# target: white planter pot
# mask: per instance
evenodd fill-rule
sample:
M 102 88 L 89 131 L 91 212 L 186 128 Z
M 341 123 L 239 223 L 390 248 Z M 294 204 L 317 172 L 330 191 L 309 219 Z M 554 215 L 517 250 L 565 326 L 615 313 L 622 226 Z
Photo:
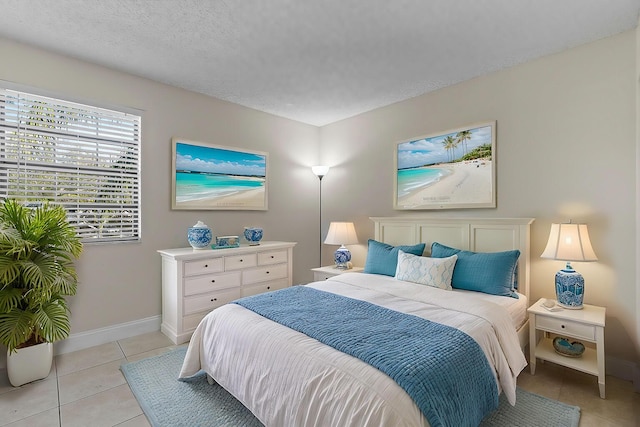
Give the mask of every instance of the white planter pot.
M 7 370 L 10 383 L 15 387 L 37 380 L 45 378 L 50 374 L 53 357 L 53 343 L 43 343 L 37 345 L 18 349 L 17 352 L 11 353 L 7 352 Z

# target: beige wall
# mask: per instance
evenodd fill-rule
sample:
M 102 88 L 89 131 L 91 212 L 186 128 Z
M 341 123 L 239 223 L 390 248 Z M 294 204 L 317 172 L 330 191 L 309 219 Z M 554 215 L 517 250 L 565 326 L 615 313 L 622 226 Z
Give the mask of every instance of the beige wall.
M 328 220 L 354 220 L 362 245 L 352 248 L 356 264 L 364 263 L 366 239 L 374 237 L 370 216 L 413 215 L 417 212 L 394 211 L 392 203 L 395 143 L 401 140 L 489 120 L 497 120 L 497 209 L 429 211 L 418 214 L 437 216 L 536 217 L 532 230 L 532 299 L 554 296 L 553 276 L 564 265 L 560 262 L 538 258 L 546 243 L 551 222 L 588 222 L 593 245 L 600 261 L 593 263 L 574 263 L 574 267 L 584 275 L 586 284 L 586 303 L 607 306 L 606 348 L 609 356 L 636 362 L 638 341 L 636 303 L 637 296 L 635 262 L 636 218 L 635 214 L 636 132 L 635 100 L 636 88 L 636 35 L 632 31 L 472 80 L 321 128 L 322 161 L 334 167 L 323 181 L 323 193 L 327 194 L 324 215 Z
M 265 239 L 299 242 L 294 251 L 294 283 L 306 282 L 312 278 L 309 269 L 317 266 L 319 251 L 317 239 L 318 219 L 318 180 L 311 172 L 310 166 L 318 162 L 319 128 L 266 114 L 208 97 L 0 39 L 1 64 L 0 79 L 39 88 L 87 102 L 142 109 L 142 242 L 137 244 L 86 245 L 83 255 L 77 264 L 80 282 L 77 295 L 71 299 L 72 334 L 160 315 L 161 299 L 161 267 L 158 249 L 187 246 L 186 229 L 200 219 L 211 226 L 215 235 L 240 234 L 245 225 L 259 225 L 265 228 Z M 269 211 L 172 211 L 170 207 L 171 179 L 171 139 L 174 135 L 192 140 L 269 152 Z
M 608 307 L 606 337 L 608 357 L 636 363 L 638 338 L 636 258 L 636 33 L 627 32 L 351 118 L 319 129 L 0 39 L 0 51 L 13 61 L 1 64 L 0 79 L 42 88 L 79 99 L 143 110 L 142 184 L 143 216 L 143 241 L 139 244 L 88 246 L 78 264 L 81 282 L 79 293 L 72 301 L 73 334 L 160 314 L 160 262 L 156 249 L 186 245 L 186 228 L 200 218 L 213 227 L 215 234 L 236 234 L 245 225 L 264 225 L 266 238 L 299 242 L 294 251 L 294 283 L 311 280 L 309 269 L 318 265 L 318 180 L 309 171 L 311 164 L 324 163 L 333 167 L 323 182 L 323 231 L 330 221 L 355 220 L 361 245 L 351 247 L 355 264 L 364 265 L 367 238 L 374 237 L 370 216 L 416 215 L 392 209 L 393 158 L 396 141 L 488 120 L 497 120 L 497 209 L 418 212 L 433 216 L 533 217 L 532 299 L 554 296 L 553 276 L 562 263 L 538 258 L 545 245 L 551 222 L 572 221 L 588 223 L 598 262 L 573 265 L 586 277 L 586 302 Z M 171 136 L 266 151 L 270 154 L 269 210 L 265 212 L 187 212 L 170 210 L 170 142 Z M 323 264 L 329 264 L 334 247 L 326 246 L 322 249 Z

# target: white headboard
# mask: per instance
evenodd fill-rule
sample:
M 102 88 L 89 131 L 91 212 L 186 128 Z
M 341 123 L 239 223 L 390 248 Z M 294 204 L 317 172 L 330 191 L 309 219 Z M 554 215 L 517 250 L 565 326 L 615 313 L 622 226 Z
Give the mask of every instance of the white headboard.
M 530 224 L 536 219 L 532 218 L 448 218 L 408 217 L 371 217 L 375 224 L 375 240 L 393 245 L 426 243 L 425 255 L 430 255 L 431 243 L 436 242 L 456 248 L 478 252 L 494 252 L 518 249 L 521 253 L 518 262 L 518 292 L 525 295 L 530 300 L 529 290 L 530 260 Z

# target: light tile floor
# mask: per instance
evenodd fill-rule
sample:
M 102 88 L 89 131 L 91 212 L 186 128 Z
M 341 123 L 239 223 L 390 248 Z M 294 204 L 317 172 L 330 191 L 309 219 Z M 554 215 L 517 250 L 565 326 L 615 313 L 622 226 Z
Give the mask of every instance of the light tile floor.
M 48 378 L 16 388 L 10 386 L 5 372 L 0 370 L 0 426 L 23 427 L 43 427 L 102 426 L 141 427 L 149 424 L 127 384 L 119 368 L 122 363 L 138 360 L 168 351 L 176 347 L 161 332 L 154 332 L 55 357 L 51 373 Z M 606 388 L 607 398 L 603 400 L 598 396 L 597 378 L 549 363 L 538 364 L 535 376 L 530 376 L 528 368 L 519 376 L 518 385 L 526 390 L 573 405 L 581 406 L 581 418 L 580 427 L 640 427 L 640 394 L 634 392 L 631 383 L 608 376 Z

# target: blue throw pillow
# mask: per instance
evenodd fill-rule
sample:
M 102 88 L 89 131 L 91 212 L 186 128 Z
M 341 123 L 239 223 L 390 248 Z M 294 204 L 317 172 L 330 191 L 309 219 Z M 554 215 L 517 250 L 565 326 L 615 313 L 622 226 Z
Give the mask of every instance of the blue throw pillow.
M 420 256 L 424 253 L 425 243 L 421 243 L 409 246 L 409 245 L 394 246 L 371 239 L 368 239 L 368 253 L 364 269 L 364 273 L 378 274 L 390 276 L 395 276 L 398 258 L 398 251 L 401 250 L 406 253 Z
M 449 257 L 456 254 L 458 258 L 453 272 L 452 283 L 452 288 L 476 291 L 496 295 L 518 298 L 515 288 L 515 277 L 518 259 L 520 254 L 520 250 L 514 250 L 501 252 L 483 253 L 467 251 L 453 248 L 434 242 L 431 248 L 431 256 L 437 258 Z

